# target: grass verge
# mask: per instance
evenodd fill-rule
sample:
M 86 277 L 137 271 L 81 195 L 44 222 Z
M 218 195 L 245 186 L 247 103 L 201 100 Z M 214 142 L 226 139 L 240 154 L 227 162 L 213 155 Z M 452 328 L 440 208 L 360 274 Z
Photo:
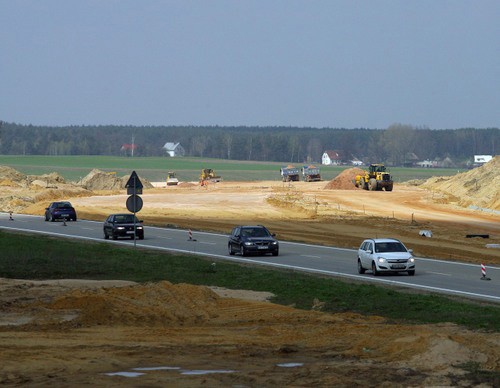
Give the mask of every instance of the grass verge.
M 244 265 L 223 261 L 216 261 L 198 256 L 174 254 L 149 250 L 124 248 L 106 243 L 77 242 L 45 236 L 36 236 L 0 231 L 0 243 L 2 254 L 0 261 L 0 277 L 20 279 L 58 279 L 127 280 L 139 282 L 151 282 L 167 280 L 173 283 L 182 283 L 271 292 L 275 295 L 272 302 L 309 310 L 321 305 L 321 311 L 334 313 L 351 311 L 367 315 L 379 315 L 395 321 L 409 323 L 431 323 L 450 322 L 474 329 L 500 331 L 500 306 L 455 300 L 441 295 L 401 292 L 390 288 L 371 285 L 349 283 L 337 279 L 316 276 L 304 273 Z

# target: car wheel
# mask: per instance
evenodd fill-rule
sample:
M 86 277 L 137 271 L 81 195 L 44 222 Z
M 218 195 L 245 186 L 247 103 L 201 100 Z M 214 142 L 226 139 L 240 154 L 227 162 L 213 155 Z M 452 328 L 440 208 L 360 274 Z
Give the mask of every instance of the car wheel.
M 118 239 L 117 235 L 114 235 L 113 233 L 112 238 L 113 240 L 117 240 Z
M 134 240 L 134 235 L 131 235 L 130 238 L 132 240 Z
M 372 271 L 374 276 L 377 276 L 381 273 L 377 270 L 375 262 L 372 262 Z
M 72 219 L 72 221 L 76 222 L 77 220 L 76 216 L 75 218 Z
M 243 245 L 240 247 L 240 252 L 241 256 L 246 256 L 247 254 L 247 253 Z
M 104 239 L 109 239 L 109 235 L 104 231 Z
M 145 239 L 144 238 L 144 235 L 140 235 L 139 238 L 141 240 Z
M 409 270 L 408 273 L 409 276 L 414 276 L 415 274 L 415 270 Z
M 360 274 L 364 274 L 365 272 L 365 267 L 364 269 L 359 258 L 358 259 L 358 273 Z
M 279 251 L 277 250 L 273 252 L 272 253 L 273 256 L 278 256 L 279 255 Z
M 45 221 L 49 221 L 49 217 L 48 219 L 47 215 L 45 215 Z
M 229 243 L 228 246 L 228 253 L 229 255 L 233 255 L 235 254 L 233 250 L 232 249 L 231 245 Z
M 50 221 L 52 222 L 56 222 L 54 221 L 56 220 L 53 215 L 50 216 Z

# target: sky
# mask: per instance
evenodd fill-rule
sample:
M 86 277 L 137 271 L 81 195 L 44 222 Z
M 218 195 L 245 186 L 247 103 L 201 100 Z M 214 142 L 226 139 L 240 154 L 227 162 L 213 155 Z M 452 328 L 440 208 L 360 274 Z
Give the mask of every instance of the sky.
M 81 125 L 116 125 L 273 126 L 384 129 L 396 123 L 422 128 L 443 129 L 500 127 L 500 0 L 142 0 L 0 0 L 0 120 L 11 123 L 54 126 Z

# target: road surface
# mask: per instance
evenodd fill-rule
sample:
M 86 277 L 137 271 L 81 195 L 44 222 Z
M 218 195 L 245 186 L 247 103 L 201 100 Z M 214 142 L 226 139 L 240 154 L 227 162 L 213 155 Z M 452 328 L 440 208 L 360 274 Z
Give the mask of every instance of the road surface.
M 145 240 L 104 240 L 101 222 L 81 220 L 74 222 L 45 222 L 43 216 L 17 215 L 11 219 L 9 214 L 0 212 L 0 229 L 37 233 L 59 236 L 65 238 L 81 239 L 162 250 L 183 253 L 190 253 L 214 258 L 295 270 L 300 271 L 400 287 L 407 287 L 429 292 L 435 292 L 500 303 L 500 267 L 487 267 L 487 280 L 482 279 L 481 265 L 421 258 L 417 258 L 415 276 L 408 276 L 404 273 L 396 275 L 391 274 L 375 277 L 368 271 L 364 275 L 357 274 L 356 250 L 280 241 L 280 256 L 254 256 L 248 257 L 230 256 L 227 251 L 227 235 L 202 232 L 193 232 L 191 237 L 187 230 L 152 227 L 145 226 Z

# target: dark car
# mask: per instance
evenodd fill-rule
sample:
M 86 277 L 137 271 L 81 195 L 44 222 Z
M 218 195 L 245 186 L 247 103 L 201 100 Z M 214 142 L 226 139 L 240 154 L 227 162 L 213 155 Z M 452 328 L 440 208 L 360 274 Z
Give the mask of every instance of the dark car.
M 144 239 L 144 229 L 142 224 L 143 220 L 139 220 L 132 214 L 126 214 L 115 214 L 109 215 L 105 221 L 103 226 L 104 238 L 107 239 L 110 237 L 115 240 L 124 237 L 134 239 L 134 228 L 136 238 L 140 239 Z
M 59 202 L 52 202 L 45 210 L 45 221 L 50 221 L 54 222 L 58 219 L 77 221 L 77 215 L 75 210 L 71 203 L 67 201 L 61 201 Z
M 243 256 L 250 254 L 265 254 L 270 253 L 274 256 L 278 256 L 279 252 L 279 243 L 275 238 L 275 234 L 271 234 L 267 228 L 261 225 L 254 226 L 238 226 L 233 229 L 229 237 L 228 248 L 229 255 L 234 255 L 235 253 L 239 253 Z

